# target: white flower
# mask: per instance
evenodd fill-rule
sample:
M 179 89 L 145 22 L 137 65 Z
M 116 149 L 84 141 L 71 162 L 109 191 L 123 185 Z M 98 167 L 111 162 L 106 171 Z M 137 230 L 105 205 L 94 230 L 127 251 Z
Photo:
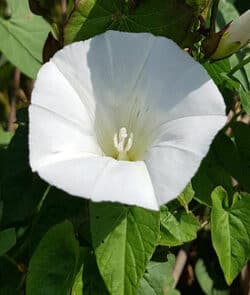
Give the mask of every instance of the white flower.
M 73 195 L 88 198 L 94 201 L 113 201 L 158 210 L 159 206 L 176 197 L 184 188 L 196 171 L 202 159 L 206 154 L 213 137 L 226 121 L 223 99 L 217 88 L 204 69 L 172 41 L 146 33 L 137 34 L 110 31 L 86 41 L 74 43 L 61 50 L 47 63 L 40 69 L 32 96 L 32 103 L 29 109 L 30 121 L 29 145 L 30 149 L 30 163 L 33 170 L 38 172 L 41 177 L 51 184 Z
M 211 58 L 214 59 L 219 59 L 227 57 L 236 52 L 243 47 L 247 45 L 250 41 L 250 10 L 248 10 L 237 19 L 232 22 L 232 23 L 227 25 L 225 29 L 222 30 L 222 34 L 216 49 L 214 53 L 212 54 Z

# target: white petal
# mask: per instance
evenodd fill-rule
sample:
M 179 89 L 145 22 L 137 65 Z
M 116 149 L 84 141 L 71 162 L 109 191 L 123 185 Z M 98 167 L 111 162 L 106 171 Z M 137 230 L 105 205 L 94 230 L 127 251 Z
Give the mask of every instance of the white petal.
M 207 73 L 200 64 L 190 57 L 189 54 L 180 49 L 174 42 L 165 38 L 156 38 L 151 54 L 144 68 L 141 78 L 138 82 L 136 90 L 136 97 L 140 97 L 143 102 L 145 108 L 149 110 L 153 115 L 157 114 L 157 118 L 154 119 L 155 124 L 161 124 L 169 121 L 188 116 L 215 115 L 225 115 L 225 105 L 222 97 L 216 86 Z
M 180 49 L 174 42 L 166 38 L 156 37 L 148 33 L 135 34 L 110 31 L 83 42 L 78 42 L 66 47 L 55 55 L 52 60 L 57 66 L 75 89 L 90 112 L 96 120 L 97 129 L 101 129 L 100 133 L 112 135 L 124 126 L 128 129 L 138 121 L 136 114 L 140 113 L 142 119 L 139 123 L 139 129 L 148 125 L 156 126 L 170 120 L 186 116 L 194 115 L 223 114 L 225 109 L 222 97 L 211 79 L 201 65 L 189 56 L 189 54 Z M 112 138 L 105 138 L 110 143 Z M 104 142 L 103 137 L 100 141 Z
M 132 100 L 131 94 L 150 54 L 152 46 L 155 41 L 155 37 L 150 34 L 136 34 L 124 33 L 113 31 L 109 31 L 104 34 L 99 35 L 94 38 L 81 42 L 77 42 L 65 47 L 54 56 L 52 60 L 63 73 L 70 83 L 77 91 L 84 102 L 89 106 L 91 99 L 94 104 L 102 105 L 108 112 L 113 111 L 114 106 L 125 105 L 129 102 L 127 99 Z M 107 109 L 111 107 L 111 110 Z
M 188 117 L 170 122 L 161 127 L 161 136 L 159 136 L 147 154 L 145 160 L 155 191 L 158 200 L 160 205 L 165 203 L 177 197 L 182 191 L 195 173 L 199 166 L 201 161 L 208 151 L 211 142 L 217 132 L 225 123 L 225 116 L 199 116 L 195 117 Z
M 33 170 L 37 171 L 48 182 L 74 195 L 89 198 L 95 201 L 116 201 L 132 205 L 136 205 L 151 209 L 158 209 L 158 198 L 160 205 L 177 196 L 196 171 L 201 160 L 205 155 L 213 137 L 217 131 L 225 122 L 223 100 L 218 90 L 202 67 L 170 40 L 148 34 L 134 34 L 115 32 L 108 32 L 92 39 L 70 45 L 57 53 L 48 64 L 42 67 L 32 95 L 32 105 L 30 109 L 30 160 Z M 149 150 L 145 158 L 149 173 L 143 161 L 132 162 L 118 161 L 101 155 L 108 150 L 113 150 L 113 135 L 124 126 L 129 133 L 134 132 L 134 143 L 130 152 L 135 155 L 134 146 L 138 146 L 141 151 Z M 149 149 L 149 144 L 154 142 L 153 148 Z
M 37 171 L 42 166 L 64 158 L 64 154 L 71 154 L 73 158 L 75 154 L 83 153 L 101 155 L 102 153 L 100 149 L 92 135 L 87 133 L 82 127 L 49 110 L 36 105 L 31 105 L 29 109 L 30 123 L 29 143 L 30 155 L 30 163 L 33 171 Z
M 36 170 L 45 163 L 55 160 L 57 161 L 64 153 L 70 152 L 74 154 L 81 152 L 100 154 L 102 153 L 96 141 L 96 136 L 94 132 L 94 122 L 91 121 L 86 108 L 80 100 L 78 95 L 54 64 L 51 62 L 44 65 L 39 72 L 32 95 L 32 104 L 29 109 L 30 119 L 30 131 L 29 135 L 30 155 L 30 161 L 32 169 Z
M 109 31 L 103 34 L 83 42 L 78 42 L 67 46 L 56 54 L 52 59 L 77 92 L 86 105 L 95 115 L 96 121 L 101 120 L 100 125 L 105 121 L 105 125 L 109 125 L 112 134 L 128 124 L 131 119 L 140 111 L 145 113 L 149 110 L 154 117 L 157 111 L 157 120 L 153 119 L 154 123 L 164 122 L 188 115 L 224 114 L 225 108 L 222 97 L 209 76 L 202 66 L 181 49 L 172 41 L 166 38 L 153 36 L 147 33 L 134 34 Z
M 91 39 L 83 42 L 78 42 L 67 46 L 56 54 L 52 60 L 57 66 L 77 92 L 92 115 L 94 113 L 96 129 L 98 137 L 98 141 L 102 143 L 102 148 L 109 154 L 114 154 L 113 145 L 107 144 L 113 141 L 113 136 L 121 128 L 128 125 L 134 106 L 135 101 L 133 92 L 146 62 L 150 54 L 152 46 L 155 41 L 155 37 L 150 34 L 133 34 L 110 31 Z
M 90 40 L 82 42 L 76 42 L 70 45 L 66 46 L 61 50 L 57 52 L 51 60 L 55 64 L 69 84 L 73 87 L 79 98 L 92 116 L 94 115 L 96 102 L 93 94 L 93 86 L 91 80 L 91 75 L 87 60 L 88 56 L 88 52 L 90 48 Z M 102 78 L 105 80 L 109 74 Z
M 64 118 L 69 121 L 76 123 L 88 132 L 93 129 L 93 123 L 89 115 L 88 110 L 81 100 L 79 96 L 72 86 L 67 80 L 62 73 L 56 66 L 53 62 L 49 62 L 42 66 L 39 72 L 33 89 L 31 101 L 33 105 L 37 105 L 43 108 L 53 112 Z
M 140 206 L 148 209 L 155 210 L 159 209 L 154 193 L 153 187 L 144 162 L 135 162 L 117 161 L 111 158 L 94 156 L 86 157 L 79 155 L 79 157 L 72 159 L 65 157 L 65 160 L 48 165 L 40 167 L 39 172 L 40 176 L 53 185 L 60 188 L 73 195 L 90 199 L 94 201 L 107 201 L 118 202 L 127 204 Z

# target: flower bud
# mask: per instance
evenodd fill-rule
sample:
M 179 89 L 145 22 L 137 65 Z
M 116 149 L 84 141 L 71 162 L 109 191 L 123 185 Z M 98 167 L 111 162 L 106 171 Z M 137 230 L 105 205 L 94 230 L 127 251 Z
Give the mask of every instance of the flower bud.
M 237 19 L 230 23 L 224 28 L 219 32 L 215 34 L 218 38 L 216 44 L 217 43 L 212 53 L 209 54 L 209 57 L 214 60 L 222 59 L 231 55 L 239 50 L 250 42 L 250 10 L 248 10 Z M 211 39 L 217 39 L 215 38 L 211 38 Z

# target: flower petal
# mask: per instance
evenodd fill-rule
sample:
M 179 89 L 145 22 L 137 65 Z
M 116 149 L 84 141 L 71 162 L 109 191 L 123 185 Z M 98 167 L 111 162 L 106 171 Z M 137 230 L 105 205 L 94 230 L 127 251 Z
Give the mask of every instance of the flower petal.
M 70 152 L 74 154 L 81 152 L 91 153 L 99 155 L 102 153 L 97 143 L 93 125 L 85 107 L 74 90 L 53 63 L 51 62 L 44 65 L 39 72 L 32 95 L 32 104 L 29 109 L 30 121 L 29 143 L 30 147 L 30 162 L 33 170 L 37 170 L 39 166 L 51 161 L 57 160 L 65 153 Z
M 73 195 L 90 199 L 93 201 L 107 201 L 118 202 L 127 204 L 140 206 L 148 209 L 155 210 L 159 209 L 155 196 L 151 181 L 144 162 L 135 162 L 117 161 L 111 158 L 94 156 L 85 157 L 80 154 L 78 158 L 71 159 L 67 159 L 48 165 L 40 167 L 39 172 L 40 176 L 53 185 L 60 188 Z
M 109 31 L 105 33 L 83 42 L 77 42 L 63 48 L 64 49 L 56 53 L 52 60 L 68 80 L 78 93 L 82 100 L 89 106 L 92 100 L 93 105 L 99 104 L 109 112 L 113 110 L 114 106 L 118 106 L 121 104 L 127 105 L 128 100 L 134 100 L 131 96 L 137 81 L 150 54 L 155 38 L 153 35 L 146 33 L 137 34 L 123 33 L 115 31 Z
M 123 126 L 127 126 L 134 103 L 134 98 L 133 91 L 136 85 L 138 79 L 149 56 L 155 37 L 150 34 L 131 34 L 112 31 L 109 31 L 104 34 L 83 42 L 78 42 L 66 47 L 55 55 L 52 60 L 57 66 L 77 92 L 81 98 L 83 102 L 89 109 L 91 113 L 95 112 L 95 124 L 98 135 L 98 139 L 102 144 L 103 148 L 107 154 L 112 154 L 115 152 L 107 153 L 113 147 L 105 145 L 113 140 L 112 136 Z
M 158 209 L 158 205 L 176 197 L 182 190 L 198 168 L 200 162 L 207 152 L 212 139 L 225 122 L 223 99 L 215 85 L 202 67 L 170 40 L 148 34 L 135 34 L 115 32 L 108 32 L 89 40 L 72 44 L 60 51 L 40 70 L 32 97 L 32 104 L 30 108 L 30 162 L 33 170 L 38 172 L 46 181 L 74 195 L 91 199 L 95 201 L 116 201 L 131 205 L 136 205 L 150 209 Z M 133 132 L 134 142 L 130 152 L 136 162 L 118 161 L 104 155 L 112 155 L 114 147 L 113 141 L 114 135 L 121 127 L 125 127 L 129 134 Z M 132 149 L 138 145 L 137 151 Z M 145 159 L 145 163 L 138 160 Z
M 68 121 L 73 122 L 81 127 L 87 131 L 93 130 L 93 122 L 90 117 L 88 111 L 86 107 L 82 102 L 78 94 L 71 85 L 66 79 L 63 74 L 56 66 L 53 62 L 49 62 L 43 65 L 38 74 L 32 94 L 32 105 L 36 105 L 53 112 L 60 116 L 65 118 Z
M 152 147 L 148 152 L 145 160 L 155 191 L 158 200 L 160 205 L 166 203 L 179 195 L 185 187 L 197 170 L 201 161 L 208 151 L 211 142 L 217 132 L 225 123 L 225 116 L 218 116 L 208 116 L 186 117 L 170 122 L 161 127 L 161 134 L 154 143 Z
M 165 122 L 188 116 L 217 115 L 225 115 L 225 105 L 222 96 L 216 86 L 202 66 L 181 49 L 173 42 L 168 39 L 159 37 L 156 38 L 149 58 L 144 67 L 144 70 L 138 83 L 135 93 L 136 97 L 140 97 L 142 101 L 141 105 L 151 113 L 158 116 L 153 120 L 156 126 Z
M 161 37 L 156 37 L 147 33 L 125 33 L 109 31 L 105 33 L 83 42 L 78 42 L 67 46 L 56 54 L 52 60 L 57 66 L 77 92 L 84 103 L 91 113 L 95 112 L 96 124 L 109 126 L 108 133 L 115 134 L 122 126 L 127 126 L 133 117 L 137 116 L 138 111 L 142 114 L 148 112 L 153 113 L 154 117 L 153 122 L 157 124 L 181 117 L 193 115 L 224 114 L 225 108 L 222 97 L 217 88 L 203 67 L 169 39 Z M 157 112 L 157 119 L 154 112 Z
M 66 120 L 53 112 L 35 105 L 31 105 L 29 109 L 30 123 L 29 145 L 30 153 L 30 163 L 33 171 L 37 171 L 42 166 L 63 159 L 65 154 L 71 154 L 73 158 L 77 154 L 82 153 L 98 155 L 102 154 L 100 149 L 92 135 L 87 134 L 83 129 L 74 123 Z

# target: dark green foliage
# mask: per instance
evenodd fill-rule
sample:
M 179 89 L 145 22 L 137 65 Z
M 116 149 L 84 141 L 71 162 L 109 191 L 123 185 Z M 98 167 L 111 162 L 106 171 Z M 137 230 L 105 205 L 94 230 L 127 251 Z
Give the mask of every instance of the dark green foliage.
M 28 153 L 28 126 L 27 109 L 24 109 L 19 112 L 18 121 L 19 126 L 14 136 L 11 141 L 5 154 L 8 165 L 5 167 L 0 185 L 0 198 L 3 202 L 3 212 L 2 225 L 8 225 L 17 222 L 22 222 L 33 214 L 47 186 L 38 176 L 33 174 L 29 166 Z
M 230 284 L 239 285 L 237 276 L 250 257 L 250 127 L 249 123 L 250 105 L 250 81 L 249 46 L 228 58 L 214 62 L 205 59 L 201 43 L 207 38 L 211 23 L 211 4 L 216 1 L 201 0 L 8 0 L 0 1 L 0 291 L 1 295 L 179 295 L 173 272 L 179 250 L 187 252 L 187 262 L 177 287 L 184 294 L 228 295 L 232 290 Z M 220 90 L 224 98 L 229 119 L 226 126 L 216 136 L 192 181 L 177 199 L 161 207 L 161 211 L 151 211 L 136 207 L 112 203 L 93 203 L 85 199 L 74 197 L 42 181 L 38 175 L 32 172 L 29 163 L 28 137 L 29 127 L 27 107 L 31 98 L 32 82 L 28 77 L 35 78 L 40 66 L 62 47 L 75 41 L 84 40 L 109 30 L 136 32 L 147 32 L 172 39 L 203 65 Z M 215 20 L 218 30 L 250 8 L 247 0 L 226 1 L 220 1 Z M 13 113 L 17 108 L 17 121 L 10 133 L 10 109 Z M 13 75 L 16 68 L 22 72 L 20 82 L 16 83 Z M 242 294 L 242 289 L 237 289 L 235 294 Z

